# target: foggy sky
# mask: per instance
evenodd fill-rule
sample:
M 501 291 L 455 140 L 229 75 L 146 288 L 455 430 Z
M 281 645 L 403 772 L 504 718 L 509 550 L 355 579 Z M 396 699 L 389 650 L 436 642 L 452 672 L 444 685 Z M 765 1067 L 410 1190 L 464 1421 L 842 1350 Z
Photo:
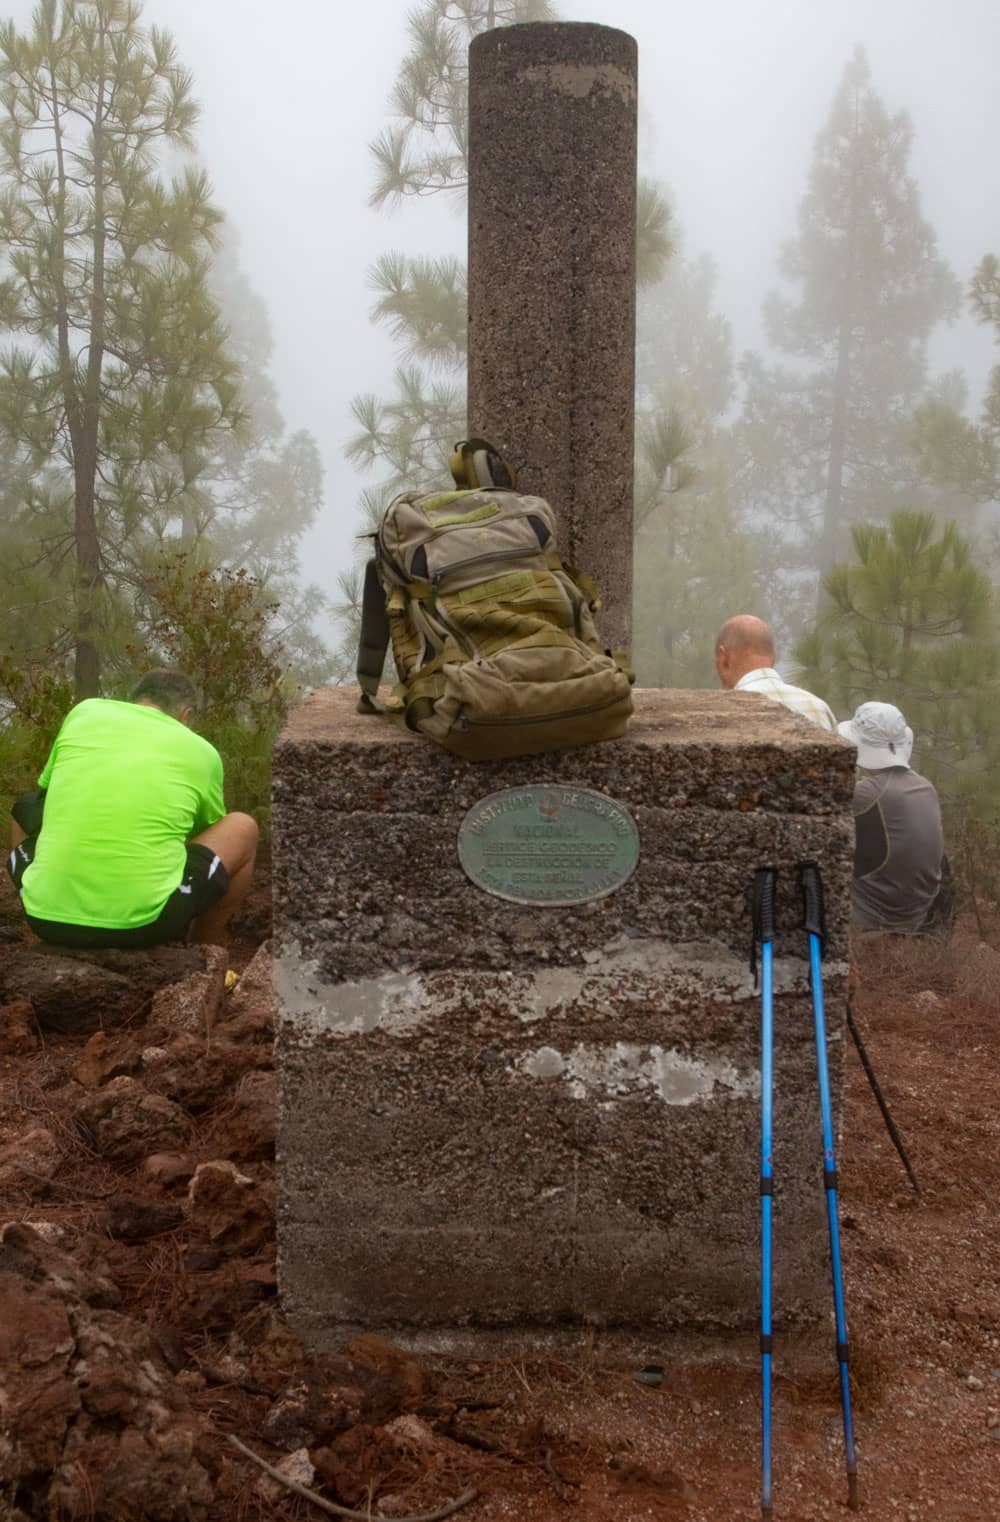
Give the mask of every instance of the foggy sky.
M 911 167 L 922 192 L 923 211 L 964 287 L 983 252 L 1000 252 L 1000 95 L 995 83 L 1000 51 L 1000 4 L 995 0 L 695 0 L 574 0 L 561 6 L 566 19 L 600 21 L 632 31 L 640 46 L 641 167 L 669 183 L 689 255 L 708 250 L 720 266 L 718 305 L 734 324 L 736 353 L 761 344 L 760 303 L 775 281 L 779 244 L 793 233 L 815 134 L 824 121 L 845 62 L 857 41 L 867 46 L 876 87 L 890 111 L 907 108 L 916 127 Z M 362 390 L 388 392 L 394 360 L 389 339 L 368 323 L 367 267 L 388 248 L 433 252 L 464 252 L 464 220 L 437 197 L 391 215 L 366 208 L 372 175 L 367 145 L 387 121 L 386 99 L 405 47 L 406 0 L 146 0 L 144 21 L 171 28 L 203 109 L 198 144 L 220 204 L 239 230 L 242 266 L 268 305 L 276 344 L 272 368 L 288 425 L 315 433 L 326 467 L 325 511 L 302 556 L 308 577 L 333 591 L 336 570 L 349 562 L 360 479 L 342 459 L 351 396 Z M 999 358 L 988 333 L 963 319 L 934 346 L 935 368 L 961 366 L 969 373 L 977 408 L 989 366 Z M 31 12 L 30 0 L 0 0 L 0 11 L 22 22 Z

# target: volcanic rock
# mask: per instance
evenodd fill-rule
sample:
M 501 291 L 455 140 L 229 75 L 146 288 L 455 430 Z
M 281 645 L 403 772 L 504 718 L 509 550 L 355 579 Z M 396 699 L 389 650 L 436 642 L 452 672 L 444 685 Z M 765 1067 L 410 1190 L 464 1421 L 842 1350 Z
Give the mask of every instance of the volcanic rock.
M 104 1212 L 103 1223 L 109 1235 L 114 1239 L 136 1242 L 172 1230 L 178 1226 L 183 1218 L 183 1211 L 180 1205 L 167 1202 L 153 1202 L 134 1197 L 123 1196 L 112 1200 Z
M 185 1144 L 190 1136 L 190 1123 L 180 1107 L 163 1096 L 149 1092 L 143 1083 L 132 1077 L 120 1076 L 82 1102 L 76 1113 L 77 1126 L 99 1154 L 107 1160 L 123 1165 L 135 1164 L 152 1152 L 174 1149 Z
M 189 1215 L 193 1234 L 229 1255 L 252 1254 L 272 1239 L 274 1228 L 274 1185 L 269 1183 L 258 1185 L 229 1161 L 220 1159 L 200 1164 L 188 1186 Z
M 273 1160 L 275 1149 L 277 1098 L 277 1081 L 274 1072 L 252 1072 L 243 1077 L 236 1091 L 232 1108 L 224 1117 L 214 1138 L 214 1143 L 220 1152 L 241 1161 Z
M 37 1127 L 29 1130 L 0 1148 L 0 1191 L 10 1191 L 30 1195 L 41 1195 L 48 1192 L 49 1183 L 60 1166 L 61 1154 L 54 1134 L 46 1128 Z
M 86 1031 L 139 1023 L 147 1017 L 157 989 L 181 982 L 191 974 L 203 974 L 216 964 L 203 947 L 165 946 L 146 951 L 77 951 L 39 944 L 23 943 L 0 963 L 0 1003 L 27 1000 L 42 1031 Z
M 19 998 L 0 1007 L 0 1055 L 9 1056 L 25 1055 L 35 1050 L 38 1044 L 33 1007 L 27 999 Z
M 73 1076 L 79 1084 L 88 1089 L 97 1089 L 114 1077 L 133 1074 L 140 1065 L 141 1042 L 136 1036 L 116 1037 L 102 1030 L 94 1033 L 87 1041 L 73 1071 Z
M 222 1001 L 228 960 L 225 948 L 214 946 L 201 946 L 204 964 L 202 969 L 189 973 L 182 981 L 167 984 L 156 993 L 152 1002 L 151 1021 L 159 1027 L 204 1036 L 211 1031 Z

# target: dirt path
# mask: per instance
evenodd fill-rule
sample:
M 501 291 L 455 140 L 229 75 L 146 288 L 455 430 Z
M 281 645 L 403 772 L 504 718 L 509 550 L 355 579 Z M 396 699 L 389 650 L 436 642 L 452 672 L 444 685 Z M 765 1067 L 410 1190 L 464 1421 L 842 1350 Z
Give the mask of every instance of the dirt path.
M 149 1058 L 147 1083 L 185 1104 L 191 1134 L 177 1179 L 153 1179 L 144 1167 L 103 1157 L 76 1122 L 86 1091 L 76 1079 L 84 1038 L 49 1038 L 33 1051 L 0 1056 L 0 1146 L 42 1126 L 55 1137 L 61 1155 L 50 1185 L 26 1177 L 0 1197 L 0 1222 L 32 1222 L 82 1265 L 100 1260 L 121 1294 L 115 1313 L 152 1329 L 165 1374 L 201 1435 L 196 1450 L 212 1491 L 190 1514 L 206 1522 L 319 1516 L 304 1500 L 260 1493 L 257 1474 L 227 1446 L 224 1434 L 234 1432 L 272 1461 L 304 1445 L 323 1494 L 379 1518 L 428 1510 L 472 1484 L 481 1497 L 459 1515 L 473 1522 L 578 1518 L 580 1522 L 737 1522 L 758 1516 L 758 1373 L 754 1357 L 685 1365 L 663 1347 L 664 1383 L 653 1389 L 605 1360 L 599 1346 L 566 1360 L 420 1364 L 379 1344 L 351 1349 L 333 1368 L 309 1369 L 276 1312 L 273 1260 L 273 1122 L 245 1100 L 271 1083 L 267 1032 L 234 1027 L 213 1056 L 219 1091 L 206 1097 L 197 1081 L 206 1057 L 186 1036 L 166 1045 L 172 1060 Z M 950 947 L 874 944 L 862 948 L 858 1019 L 924 1189 L 918 1203 L 896 1158 L 858 1062 L 851 1056 L 841 1164 L 843 1233 L 862 1499 L 871 1522 L 990 1522 L 1000 1515 L 1000 1105 L 1000 955 L 963 930 Z M 832 1345 L 829 1375 L 802 1375 L 776 1324 L 775 1518 L 806 1522 L 841 1516 L 846 1493 Z M 194 1166 L 218 1158 L 234 1158 L 245 1184 L 192 1210 L 185 1193 Z M 107 1203 L 121 1196 L 159 1208 L 161 1229 L 124 1228 Z M 0 1494 L 27 1517 L 48 1517 L 45 1483 L 36 1480 Z M 99 1446 L 91 1446 L 90 1516 L 119 1519 L 101 1500 Z M 101 1061 L 126 1048 L 137 1032 L 114 1035 Z M 255 927 L 249 921 L 238 965 L 250 958 Z

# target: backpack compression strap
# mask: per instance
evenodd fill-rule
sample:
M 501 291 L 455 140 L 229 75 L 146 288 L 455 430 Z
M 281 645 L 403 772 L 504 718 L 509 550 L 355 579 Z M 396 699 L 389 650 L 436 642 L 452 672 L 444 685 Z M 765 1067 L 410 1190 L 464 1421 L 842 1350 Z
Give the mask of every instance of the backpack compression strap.
M 376 558 L 367 561 L 365 570 L 359 647 L 357 665 L 357 678 L 361 691 L 357 712 L 366 713 L 379 713 L 375 701 L 381 680 L 390 639 L 390 632 L 385 593 L 379 577 Z

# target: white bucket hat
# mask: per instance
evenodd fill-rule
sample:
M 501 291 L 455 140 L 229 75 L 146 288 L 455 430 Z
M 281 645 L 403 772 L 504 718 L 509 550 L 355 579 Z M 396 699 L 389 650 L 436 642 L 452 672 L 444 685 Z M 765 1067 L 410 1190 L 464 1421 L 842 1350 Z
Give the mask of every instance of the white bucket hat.
M 913 745 L 913 734 L 899 709 L 888 703 L 872 701 L 859 705 L 852 719 L 838 723 L 838 733 L 858 747 L 858 767 L 869 770 L 883 769 L 897 766 L 908 767 Z

